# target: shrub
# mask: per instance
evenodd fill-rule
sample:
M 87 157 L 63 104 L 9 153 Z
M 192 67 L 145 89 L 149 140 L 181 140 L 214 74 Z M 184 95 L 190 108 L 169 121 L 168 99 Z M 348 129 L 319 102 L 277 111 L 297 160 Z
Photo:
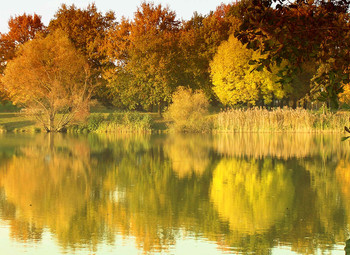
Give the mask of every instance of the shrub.
M 196 91 L 194 92 L 190 89 L 179 87 L 173 95 L 172 98 L 172 104 L 168 108 L 165 114 L 166 119 L 170 121 L 169 127 L 175 131 L 182 132 L 204 132 L 209 131 L 211 127 L 210 122 L 208 117 L 207 119 L 209 103 L 205 95 L 202 91 Z
M 89 119 L 88 120 L 87 127 L 89 131 L 95 131 L 99 128 L 101 124 L 104 120 L 104 116 L 101 114 L 98 114 L 94 115 L 90 115 Z

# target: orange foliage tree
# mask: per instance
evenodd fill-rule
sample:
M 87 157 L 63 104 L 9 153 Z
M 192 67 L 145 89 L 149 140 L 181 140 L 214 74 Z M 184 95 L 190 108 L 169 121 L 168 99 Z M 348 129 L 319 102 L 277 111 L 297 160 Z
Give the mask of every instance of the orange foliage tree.
M 28 41 L 34 38 L 37 33 L 45 31 L 45 27 L 41 21 L 41 17 L 37 14 L 31 15 L 25 13 L 22 15 L 9 18 L 8 24 L 9 32 L 7 33 L 0 34 L 0 74 L 4 74 L 3 73 L 9 60 L 13 59 L 19 46 Z M 2 92 L 3 88 L 0 83 L 0 99 L 5 97 L 5 94 Z
M 17 57 L 9 62 L 5 71 L 5 75 L 2 79 L 5 91 L 11 101 L 24 107 L 28 113 L 32 115 L 42 124 L 46 131 L 50 132 L 55 131 L 60 131 L 68 125 L 74 118 L 83 113 L 87 114 L 91 91 L 91 87 L 89 87 L 89 69 L 85 58 L 78 53 L 65 34 L 61 31 L 56 31 L 45 38 L 41 37 L 32 40 L 24 44 L 19 52 Z
M 89 5 L 84 9 L 80 9 L 73 5 L 69 6 L 63 4 L 56 13 L 54 17 L 50 22 L 48 29 L 51 32 L 59 29 L 65 31 L 68 36 L 78 51 L 86 57 L 91 69 L 91 77 L 94 81 L 95 87 L 95 96 L 98 96 L 100 99 L 107 100 L 108 98 L 105 92 L 105 81 L 100 74 L 112 64 L 108 59 L 105 51 L 101 49 L 101 45 L 106 38 L 109 29 L 115 26 L 115 14 L 111 11 L 107 12 L 104 14 L 98 11 L 94 3 Z

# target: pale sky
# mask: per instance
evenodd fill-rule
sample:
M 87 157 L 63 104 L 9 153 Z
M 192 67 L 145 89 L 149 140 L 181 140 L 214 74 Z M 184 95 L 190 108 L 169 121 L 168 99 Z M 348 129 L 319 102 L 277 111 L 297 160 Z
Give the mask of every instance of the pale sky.
M 135 11 L 142 1 L 143 0 L 1 0 L 0 17 L 0 32 L 4 33 L 8 31 L 7 23 L 10 17 L 11 16 L 20 15 L 24 13 L 31 14 L 36 13 L 42 16 L 42 20 L 45 25 L 47 25 L 63 2 L 68 5 L 75 4 L 77 7 L 84 8 L 90 3 L 95 3 L 99 11 L 104 13 L 109 10 L 114 11 L 118 20 L 123 16 L 132 18 Z M 211 10 L 215 10 L 222 2 L 226 4 L 232 2 L 232 0 L 152 0 L 156 4 L 160 3 L 165 6 L 168 5 L 170 9 L 176 12 L 178 18 L 187 20 L 190 19 L 194 11 L 203 14 L 208 14 Z

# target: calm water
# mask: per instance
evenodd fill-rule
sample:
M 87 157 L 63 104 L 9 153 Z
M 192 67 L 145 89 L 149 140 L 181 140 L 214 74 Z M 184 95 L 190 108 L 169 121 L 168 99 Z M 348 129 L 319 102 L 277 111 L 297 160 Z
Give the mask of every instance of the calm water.
M 50 135 L 22 135 L 6 134 L 0 136 L 0 240 L 1 254 L 210 254 L 345 254 L 344 248 L 350 235 L 350 142 L 340 142 L 341 135 L 276 134 L 272 135 L 222 135 L 214 136 L 196 135 L 178 136 L 92 135 L 88 136 Z

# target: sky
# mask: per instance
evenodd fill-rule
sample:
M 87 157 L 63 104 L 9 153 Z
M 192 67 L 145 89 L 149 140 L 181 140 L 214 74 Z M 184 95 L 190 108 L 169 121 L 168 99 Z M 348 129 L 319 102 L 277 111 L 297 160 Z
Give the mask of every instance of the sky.
M 0 32 L 5 34 L 8 30 L 7 22 L 11 16 L 21 15 L 24 13 L 31 14 L 35 13 L 41 16 L 44 24 L 47 25 L 63 2 L 68 5 L 73 4 L 80 8 L 84 8 L 91 3 L 95 3 L 99 11 L 104 13 L 109 10 L 111 10 L 115 12 L 117 19 L 119 19 L 123 16 L 132 18 L 134 13 L 143 0 L 2 0 L 6 3 L 1 3 L 0 14 Z M 232 2 L 232 0 L 152 0 L 156 4 L 160 3 L 165 6 L 168 5 L 170 9 L 176 12 L 178 18 L 187 20 L 190 19 L 194 11 L 203 14 L 208 14 L 211 10 L 215 10 L 222 2 L 226 4 Z

